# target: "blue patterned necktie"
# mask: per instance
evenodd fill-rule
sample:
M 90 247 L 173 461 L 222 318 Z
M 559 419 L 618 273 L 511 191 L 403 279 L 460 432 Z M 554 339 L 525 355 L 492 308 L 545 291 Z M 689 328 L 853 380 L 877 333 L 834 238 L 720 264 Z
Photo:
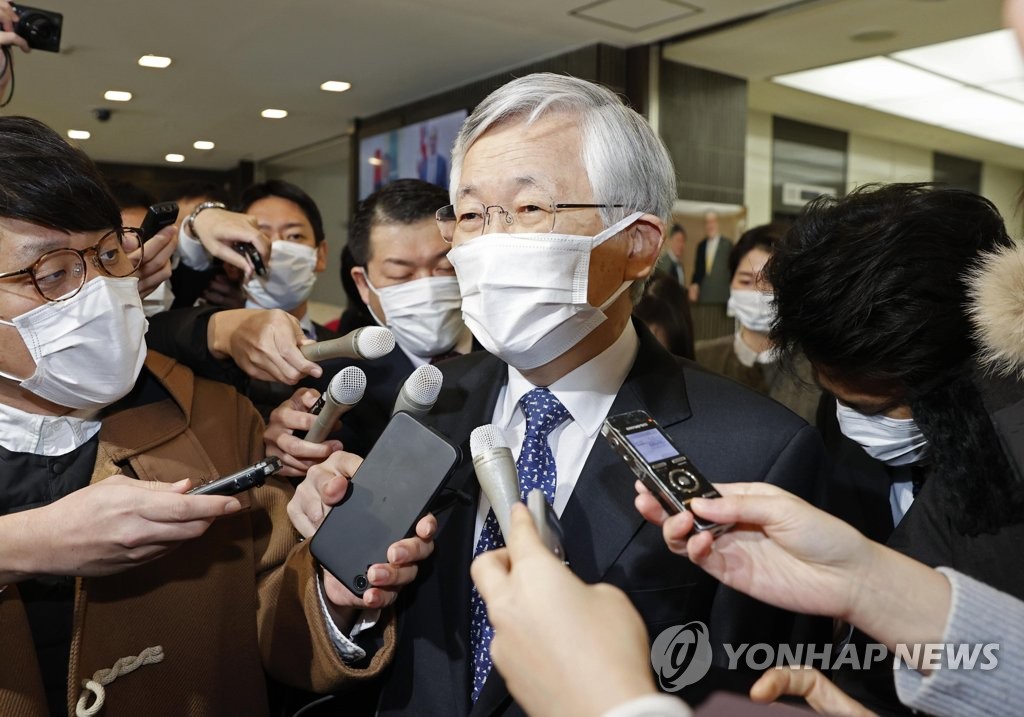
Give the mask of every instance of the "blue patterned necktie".
M 526 431 L 519 457 L 516 463 L 522 498 L 535 488 L 542 489 L 549 504 L 554 500 L 556 485 L 556 469 L 553 453 L 548 443 L 549 434 L 570 416 L 568 411 L 547 388 L 534 388 L 519 400 L 519 405 L 526 418 Z M 473 648 L 473 680 L 472 699 L 475 704 L 492 666 L 489 648 L 494 632 L 488 619 L 485 604 L 474 585 L 471 595 L 471 624 L 470 635 Z M 505 545 L 493 509 L 487 515 L 473 556 Z

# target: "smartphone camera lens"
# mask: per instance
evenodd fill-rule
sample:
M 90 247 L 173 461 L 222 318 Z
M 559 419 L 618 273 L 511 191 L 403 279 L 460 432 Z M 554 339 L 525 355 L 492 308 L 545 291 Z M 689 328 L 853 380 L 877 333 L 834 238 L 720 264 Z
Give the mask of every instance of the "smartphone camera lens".
M 366 575 L 359 575 L 355 577 L 353 582 L 355 587 L 359 590 L 366 590 L 369 586 L 369 582 L 365 576 Z

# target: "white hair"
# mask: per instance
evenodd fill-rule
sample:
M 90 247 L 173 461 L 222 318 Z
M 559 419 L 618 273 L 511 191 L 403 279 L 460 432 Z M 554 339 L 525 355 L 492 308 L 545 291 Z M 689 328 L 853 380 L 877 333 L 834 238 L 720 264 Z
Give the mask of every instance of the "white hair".
M 643 117 L 625 105 L 620 98 L 602 86 L 573 77 L 548 73 L 536 73 L 511 81 L 488 95 L 465 121 L 453 145 L 451 166 L 450 195 L 453 203 L 461 181 L 461 171 L 466 152 L 479 137 L 496 125 L 519 120 L 529 125 L 548 113 L 563 113 L 578 116 L 582 142 L 583 164 L 597 203 L 623 205 L 622 209 L 601 209 L 602 222 L 607 226 L 635 211 L 646 212 L 667 221 L 676 193 L 676 183 L 673 165 L 664 144 Z M 575 196 L 555 199 L 569 202 L 580 201 Z

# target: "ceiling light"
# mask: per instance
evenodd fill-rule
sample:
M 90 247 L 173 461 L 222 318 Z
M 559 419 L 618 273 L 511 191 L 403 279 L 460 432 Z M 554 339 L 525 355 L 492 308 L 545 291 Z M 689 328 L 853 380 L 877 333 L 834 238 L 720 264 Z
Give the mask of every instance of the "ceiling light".
M 1012 30 L 1007 29 L 893 53 L 893 58 L 940 75 L 971 84 L 977 85 L 1021 76 L 1022 72 L 1020 51 Z
M 185 159 L 184 155 L 179 154 L 175 153 L 170 153 L 165 156 L 165 161 L 173 163 L 182 163 Z
M 261 116 L 265 118 L 276 119 L 281 119 L 287 117 L 288 113 L 286 110 L 278 109 L 265 109 L 261 112 Z
M 958 83 L 881 56 L 860 60 L 779 76 L 773 79 L 778 83 L 813 93 L 856 104 L 864 104 L 930 94 L 957 88 Z
M 204 151 L 211 150 L 215 148 L 215 143 L 211 141 L 204 141 L 200 140 L 193 143 L 193 147 L 198 150 L 202 150 Z
M 83 140 L 89 139 L 91 137 L 91 133 L 87 131 L 71 129 L 72 130 L 68 130 L 67 135 L 70 139 Z
M 172 62 L 171 58 L 162 56 L 152 55 L 145 55 L 139 58 L 138 63 L 141 66 L 153 68 L 158 68 L 162 69 L 168 67 Z
M 335 81 L 326 81 L 320 85 L 320 89 L 329 92 L 343 92 L 349 90 L 351 87 L 351 83 L 342 81 Z
M 126 102 L 132 100 L 132 92 L 109 90 L 104 93 L 104 99 L 111 101 Z

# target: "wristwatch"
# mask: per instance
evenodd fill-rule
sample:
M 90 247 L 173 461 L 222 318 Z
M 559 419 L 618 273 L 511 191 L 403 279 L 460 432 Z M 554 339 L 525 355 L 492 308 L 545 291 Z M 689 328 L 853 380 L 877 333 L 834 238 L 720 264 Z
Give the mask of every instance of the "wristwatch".
M 188 217 L 184 220 L 184 228 L 187 235 L 193 239 L 200 240 L 194 230 L 194 222 L 197 216 L 203 211 L 210 208 L 223 209 L 227 209 L 224 203 L 213 201 L 207 201 L 201 203 L 195 207 Z

